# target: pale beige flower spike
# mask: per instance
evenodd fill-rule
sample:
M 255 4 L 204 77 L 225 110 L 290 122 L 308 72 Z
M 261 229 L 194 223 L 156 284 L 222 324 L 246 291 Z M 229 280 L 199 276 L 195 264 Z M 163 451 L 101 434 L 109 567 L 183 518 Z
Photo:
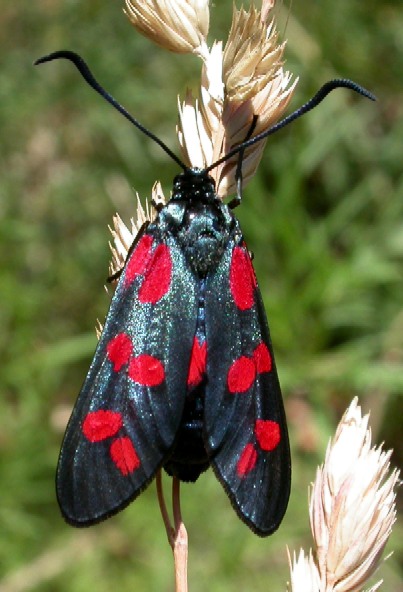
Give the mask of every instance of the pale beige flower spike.
M 356 397 L 344 414 L 333 439 L 328 446 L 324 463 L 317 471 L 316 479 L 311 489 L 309 506 L 311 527 L 315 545 L 315 554 L 310 551 L 307 557 L 301 549 L 298 558 L 294 555 L 291 565 L 290 592 L 359 592 L 378 567 L 385 547 L 396 519 L 396 489 L 399 483 L 399 472 L 396 468 L 390 473 L 390 459 L 392 451 L 383 451 L 382 446 L 376 447 L 371 445 L 371 431 L 368 427 L 369 415 L 363 416 Z M 383 581 L 379 581 L 367 591 L 373 592 L 379 588 Z
M 248 11 L 234 9 L 232 26 L 224 50 L 221 42 L 215 42 L 209 50 L 207 43 L 209 13 L 207 0 L 126 0 L 126 14 L 137 30 L 164 48 L 180 53 L 188 52 L 198 55 L 203 61 L 199 98 L 194 100 L 192 92 L 188 89 L 184 102 L 178 100 L 180 121 L 177 130 L 182 151 L 189 165 L 203 169 L 212 164 L 245 139 L 255 118 L 257 122 L 253 131 L 254 136 L 267 130 L 281 117 L 291 98 L 297 83 L 296 79 L 291 85 L 291 75 L 283 69 L 283 55 L 285 43 L 279 44 L 277 31 L 273 20 L 268 20 L 269 11 L 274 2 L 265 2 L 261 12 L 252 5 Z M 235 191 L 235 175 L 238 159 L 236 156 L 210 172 L 216 183 L 217 194 L 224 198 Z M 243 185 L 247 183 L 254 175 L 264 149 L 265 141 L 261 141 L 247 149 L 242 160 Z

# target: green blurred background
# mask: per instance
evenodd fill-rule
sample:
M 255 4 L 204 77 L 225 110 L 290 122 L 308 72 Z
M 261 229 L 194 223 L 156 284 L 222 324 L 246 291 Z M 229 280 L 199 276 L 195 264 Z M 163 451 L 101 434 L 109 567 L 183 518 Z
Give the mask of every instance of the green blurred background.
M 176 96 L 190 86 L 197 90 L 200 64 L 196 57 L 171 55 L 140 36 L 122 15 L 122 1 L 43 0 L 37 3 L 2 0 L 1 19 L 0 116 L 1 127 L 0 228 L 1 238 L 0 323 L 1 373 L 0 382 L 0 591 L 82 592 L 87 591 L 173 591 L 172 558 L 157 506 L 154 484 L 124 512 L 99 526 L 79 532 L 67 526 L 60 517 L 54 494 L 54 472 L 65 423 L 90 362 L 95 345 L 94 321 L 105 316 L 109 299 L 103 287 L 109 260 L 107 225 L 117 209 L 126 222 L 135 212 L 135 190 L 147 197 L 157 177 L 168 194 L 177 168 L 157 146 L 148 141 L 86 86 L 71 65 L 64 61 L 33 68 L 32 60 L 55 49 L 70 48 L 84 55 L 101 82 L 147 126 L 175 150 Z M 338 76 L 352 78 L 378 95 L 376 105 L 344 90 L 337 91 L 312 113 L 269 140 L 258 176 L 246 189 L 243 205 L 237 210 L 250 248 L 255 252 L 255 266 L 267 308 L 288 415 L 294 462 L 293 488 L 288 512 L 278 533 L 265 541 L 254 536 L 235 516 L 222 489 L 210 471 L 195 485 L 182 488 L 183 511 L 190 538 L 189 577 L 192 592 L 284 590 L 288 576 L 286 544 L 292 549 L 311 546 L 307 510 L 307 490 L 335 425 L 355 394 L 366 410 L 372 409 L 371 423 L 375 440 L 395 449 L 393 464 L 402 465 L 403 324 L 403 216 L 402 133 L 403 15 L 401 1 L 327 0 L 296 1 L 278 8 L 279 30 L 287 40 L 287 68 L 301 78 L 291 107 L 301 105 L 327 79 Z M 399 519 L 388 547 L 396 551 L 380 571 L 387 592 L 402 591 L 403 555 L 403 521 Z M 212 8 L 211 38 L 225 39 L 230 26 L 232 1 L 224 0 Z

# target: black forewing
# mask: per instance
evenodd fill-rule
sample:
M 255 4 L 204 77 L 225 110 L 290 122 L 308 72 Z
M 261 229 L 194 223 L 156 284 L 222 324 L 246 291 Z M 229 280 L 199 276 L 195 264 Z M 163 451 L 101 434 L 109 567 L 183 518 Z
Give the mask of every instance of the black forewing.
M 170 253 L 172 268 L 169 290 L 155 303 L 142 303 L 139 299 L 139 291 L 153 259 L 128 287 L 124 286 L 128 265 L 126 266 L 113 297 L 102 334 L 91 366 L 75 406 L 67 428 L 60 455 L 57 473 L 57 495 L 62 512 L 67 521 L 77 526 L 98 522 L 123 508 L 144 489 L 164 461 L 172 447 L 181 419 L 185 397 L 188 368 L 197 315 L 197 285 L 174 238 L 168 236 L 163 240 Z M 119 372 L 114 371 L 114 366 L 107 354 L 107 346 L 115 336 L 124 332 L 133 343 L 132 357 L 142 354 L 150 355 L 161 361 L 165 372 L 164 380 L 156 386 L 144 386 L 133 381 L 128 375 L 129 363 L 123 364 Z M 120 415 L 123 424 L 117 433 L 98 441 L 90 442 L 83 434 L 83 423 L 88 413 L 104 410 Z M 128 438 L 133 445 L 140 464 L 135 470 L 124 475 L 112 461 L 111 446 Z M 152 247 L 153 252 L 163 242 L 153 225 L 144 233 L 146 237 L 155 235 Z M 136 255 L 137 245 L 129 260 Z
M 288 436 L 282 399 L 264 307 L 258 287 L 254 287 L 254 305 L 247 310 L 241 310 L 235 304 L 230 285 L 230 270 L 234 248 L 241 248 L 249 262 L 250 269 L 254 276 L 248 253 L 242 239 L 237 238 L 232 238 L 218 267 L 207 279 L 206 308 L 207 364 L 207 378 L 205 412 L 205 430 L 206 448 L 216 475 L 223 485 L 237 513 L 253 531 L 262 536 L 270 534 L 278 528 L 286 509 L 290 491 L 291 467 Z M 242 356 L 252 359 L 256 347 L 263 342 L 271 354 L 272 364 L 270 372 L 257 372 L 252 385 L 246 392 L 235 393 L 229 392 L 228 379 L 229 368 Z M 280 443 L 271 451 L 262 450 L 256 438 L 256 420 L 268 420 L 280 425 Z M 248 473 L 248 454 L 252 452 L 255 464 Z M 239 475 L 239 466 L 244 474 Z

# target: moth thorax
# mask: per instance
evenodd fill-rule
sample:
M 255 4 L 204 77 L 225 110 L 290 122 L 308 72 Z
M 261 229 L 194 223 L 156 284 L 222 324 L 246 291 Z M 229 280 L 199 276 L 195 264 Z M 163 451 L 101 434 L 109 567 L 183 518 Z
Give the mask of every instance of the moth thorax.
M 197 203 L 192 206 L 187 208 L 181 227 L 178 233 L 178 239 L 184 251 L 186 258 L 198 275 L 203 276 L 211 269 L 215 269 L 218 265 L 228 242 L 230 231 L 230 227 L 219 209 L 213 205 L 209 205 Z

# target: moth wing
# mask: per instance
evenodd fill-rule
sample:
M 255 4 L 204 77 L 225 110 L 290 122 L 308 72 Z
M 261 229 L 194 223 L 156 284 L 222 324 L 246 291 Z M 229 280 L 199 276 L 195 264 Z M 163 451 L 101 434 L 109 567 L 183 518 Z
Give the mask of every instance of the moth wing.
M 185 397 L 190 354 L 195 330 L 197 311 L 198 287 L 175 240 L 169 236 L 164 241 L 147 230 L 138 241 L 127 262 L 113 297 L 103 330 L 91 366 L 76 403 L 64 437 L 57 470 L 57 496 L 63 515 L 68 522 L 78 527 L 98 522 L 122 509 L 146 487 L 169 454 L 181 420 Z
M 214 273 L 208 276 L 206 298 L 207 376 L 205 411 L 205 434 L 206 448 L 214 471 L 227 493 L 233 506 L 240 517 L 259 536 L 267 536 L 278 528 L 287 507 L 290 490 L 291 474 L 291 464 L 286 420 L 265 311 L 250 258 L 243 240 L 234 238 L 228 245 L 220 263 Z

